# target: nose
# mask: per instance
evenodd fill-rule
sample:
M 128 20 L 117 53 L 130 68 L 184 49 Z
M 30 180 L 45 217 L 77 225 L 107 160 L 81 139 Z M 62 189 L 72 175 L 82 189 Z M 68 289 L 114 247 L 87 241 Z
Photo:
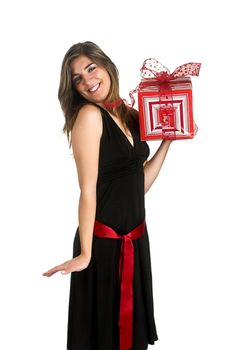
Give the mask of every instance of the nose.
M 90 88 L 92 85 L 92 79 L 88 74 L 84 74 L 86 75 L 83 75 L 83 83 L 85 87 Z

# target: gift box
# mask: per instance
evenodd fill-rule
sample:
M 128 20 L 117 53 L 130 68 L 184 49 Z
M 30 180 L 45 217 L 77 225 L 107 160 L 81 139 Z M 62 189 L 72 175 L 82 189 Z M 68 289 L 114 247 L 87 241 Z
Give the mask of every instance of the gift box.
M 155 59 L 147 59 L 144 62 L 141 72 L 142 79 L 139 85 L 131 94 L 137 92 L 138 96 L 139 119 L 141 140 L 172 139 L 190 139 L 194 137 L 194 128 L 192 98 L 192 85 L 190 75 L 198 75 L 201 63 L 190 63 L 180 66 L 172 73 Z

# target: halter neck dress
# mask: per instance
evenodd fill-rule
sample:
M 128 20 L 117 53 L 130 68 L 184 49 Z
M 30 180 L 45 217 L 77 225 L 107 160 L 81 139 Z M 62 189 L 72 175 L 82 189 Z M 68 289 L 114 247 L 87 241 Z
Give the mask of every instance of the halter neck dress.
M 80 272 L 71 273 L 68 320 L 67 350 L 119 350 L 119 319 L 120 297 L 119 264 L 122 240 L 98 237 L 93 235 L 92 253 L 91 260 L 87 268 Z M 132 230 L 144 220 L 145 216 L 144 185 L 144 174 L 143 163 L 148 158 L 150 151 L 149 146 L 145 141 L 141 141 L 138 128 L 129 128 L 133 138 L 133 145 L 107 111 L 101 109 L 103 131 L 100 142 L 97 187 L 97 197 L 96 220 L 110 227 L 122 236 Z M 149 239 L 146 225 L 145 232 L 141 237 L 133 241 L 134 253 L 133 298 L 133 347 L 129 350 L 145 350 L 158 339 L 154 317 L 153 290 Z M 79 255 L 81 250 L 79 232 L 79 227 L 77 227 L 73 245 L 73 257 Z

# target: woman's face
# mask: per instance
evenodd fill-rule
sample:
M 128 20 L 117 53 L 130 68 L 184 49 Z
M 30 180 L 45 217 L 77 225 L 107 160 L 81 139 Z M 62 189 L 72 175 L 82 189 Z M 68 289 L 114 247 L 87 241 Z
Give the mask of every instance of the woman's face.
M 90 59 L 87 57 L 82 55 L 75 59 L 71 62 L 71 66 L 72 80 L 77 91 L 87 100 L 94 103 L 99 104 L 103 103 L 106 99 L 108 95 L 110 90 L 111 82 L 110 77 L 106 69 L 96 64 Z

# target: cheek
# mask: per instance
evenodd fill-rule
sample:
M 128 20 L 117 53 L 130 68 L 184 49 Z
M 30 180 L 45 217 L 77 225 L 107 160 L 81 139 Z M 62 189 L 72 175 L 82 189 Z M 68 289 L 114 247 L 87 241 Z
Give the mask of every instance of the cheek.
M 111 80 L 109 75 L 107 73 L 106 78 L 106 83 L 108 87 L 109 90 L 111 86 Z
M 81 95 L 83 95 L 84 91 L 84 90 L 81 84 L 80 83 L 78 87 L 76 87 L 76 91 Z

